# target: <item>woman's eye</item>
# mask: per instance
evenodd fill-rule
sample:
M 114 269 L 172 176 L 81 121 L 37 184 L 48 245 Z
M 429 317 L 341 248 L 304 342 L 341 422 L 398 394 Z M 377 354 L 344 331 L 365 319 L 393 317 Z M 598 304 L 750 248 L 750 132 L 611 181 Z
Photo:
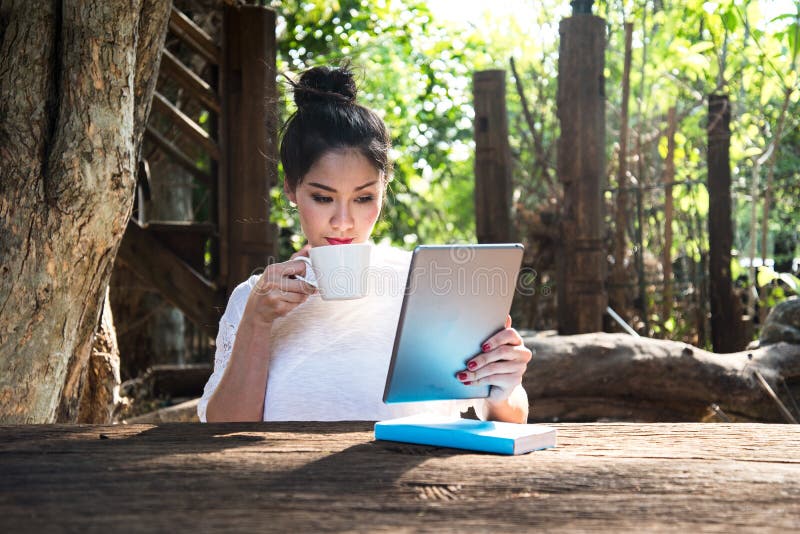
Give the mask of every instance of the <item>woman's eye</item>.
M 330 203 L 333 201 L 332 197 L 319 195 L 314 194 L 316 195 L 312 195 L 312 199 L 316 202 L 321 203 Z M 366 203 L 370 202 L 374 199 L 374 195 L 366 195 L 357 198 L 356 201 L 358 203 Z

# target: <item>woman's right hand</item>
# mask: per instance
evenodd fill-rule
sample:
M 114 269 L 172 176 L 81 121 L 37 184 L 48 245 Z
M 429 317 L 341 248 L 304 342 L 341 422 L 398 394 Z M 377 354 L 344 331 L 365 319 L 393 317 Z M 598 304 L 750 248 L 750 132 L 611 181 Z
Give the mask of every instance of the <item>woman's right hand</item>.
M 244 316 L 256 320 L 260 323 L 271 325 L 276 318 L 285 316 L 298 306 L 307 300 L 308 296 L 317 292 L 315 287 L 302 280 L 294 279 L 293 275 L 305 275 L 307 265 L 304 261 L 295 259 L 300 256 L 308 257 L 308 252 L 311 247 L 309 243 L 299 251 L 292 255 L 288 261 L 269 265 L 259 279 L 248 299 Z

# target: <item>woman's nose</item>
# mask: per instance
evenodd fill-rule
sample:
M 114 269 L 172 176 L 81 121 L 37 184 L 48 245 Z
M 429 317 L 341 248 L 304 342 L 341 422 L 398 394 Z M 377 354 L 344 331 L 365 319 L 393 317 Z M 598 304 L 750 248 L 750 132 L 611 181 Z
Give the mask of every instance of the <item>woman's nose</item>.
M 335 229 L 340 231 L 351 229 L 355 224 L 348 206 L 346 204 L 342 204 L 336 212 L 331 221 L 331 226 Z

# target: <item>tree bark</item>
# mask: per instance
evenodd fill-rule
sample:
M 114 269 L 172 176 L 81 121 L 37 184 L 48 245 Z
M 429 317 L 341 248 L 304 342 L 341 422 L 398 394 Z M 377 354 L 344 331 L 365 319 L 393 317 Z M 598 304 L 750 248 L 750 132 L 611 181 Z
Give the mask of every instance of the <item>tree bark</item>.
M 41 2 L 33 10 L 28 2 L 6 1 L 0 8 L 0 180 L 0 422 L 14 423 L 53 423 L 65 392 L 69 403 L 80 398 L 93 339 L 113 262 L 132 207 L 137 157 L 159 61 L 170 4 L 165 0 Z M 77 418 L 77 410 L 68 410 L 71 418 Z
M 475 187 L 474 191 L 476 234 L 479 243 L 506 243 L 514 240 L 511 208 L 512 194 L 512 164 L 511 153 L 508 137 L 508 122 L 506 110 L 505 83 L 505 71 L 501 70 L 476 71 L 473 76 L 473 84 L 475 119 L 474 123 L 475 153 Z
M 120 396 L 120 356 L 109 298 L 109 292 L 107 288 L 102 310 L 100 325 L 94 339 L 86 375 L 85 384 L 82 389 L 78 411 L 78 420 L 83 423 L 98 424 L 111 424 L 118 409 L 124 405 L 123 400 Z M 63 408 L 74 404 L 62 402 L 59 418 L 65 422 L 75 419 L 73 415 Z M 70 398 L 62 394 L 62 400 Z
M 730 419 L 770 422 L 784 422 L 783 414 L 754 374 L 757 370 L 775 392 L 780 392 L 785 406 L 792 407 L 783 387 L 784 381 L 796 400 L 800 394 L 800 345 L 784 343 L 773 344 L 751 351 L 728 354 L 711 353 L 681 342 L 632 337 L 625 334 L 590 334 L 571 336 L 534 337 L 523 334 L 525 343 L 535 354 L 523 381 L 531 403 L 531 421 L 593 421 L 601 418 L 648 422 L 699 421 L 708 417 L 712 404 L 717 404 Z
M 571 334 L 601 331 L 605 311 L 607 306 L 606 281 L 606 244 L 603 191 L 606 184 L 605 171 L 605 101 L 604 58 L 606 25 L 603 19 L 589 15 L 575 15 L 561 21 L 559 27 L 560 40 L 559 51 L 557 113 L 561 126 L 558 144 L 558 178 L 564 189 L 564 201 L 562 205 L 561 234 L 557 258 L 557 294 L 559 331 L 563 334 Z
M 708 133 L 708 175 L 709 213 L 708 219 L 709 235 L 709 280 L 711 315 L 711 331 L 714 350 L 721 353 L 734 352 L 741 349 L 745 344 L 742 339 L 741 308 L 733 293 L 731 270 L 731 251 L 733 243 L 733 227 L 731 215 L 731 173 L 729 156 L 730 140 L 730 103 L 727 95 L 711 94 L 709 98 Z

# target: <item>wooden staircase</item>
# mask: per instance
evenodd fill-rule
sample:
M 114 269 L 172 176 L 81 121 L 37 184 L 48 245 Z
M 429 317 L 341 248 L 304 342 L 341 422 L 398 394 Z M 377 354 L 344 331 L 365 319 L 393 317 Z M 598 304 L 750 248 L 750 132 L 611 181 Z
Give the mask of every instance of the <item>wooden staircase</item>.
M 157 90 L 154 94 L 151 115 L 146 129 L 145 142 L 192 176 L 196 186 L 205 190 L 210 216 L 208 221 L 156 221 L 146 219 L 150 177 L 148 161 L 140 161 L 136 203 L 118 254 L 118 259 L 213 338 L 228 296 L 235 286 L 274 257 L 277 250 L 277 231 L 269 222 L 269 193 L 277 178 L 277 111 L 275 13 L 267 8 L 253 5 L 226 5 L 222 11 L 221 47 L 187 16 L 173 7 L 169 22 L 169 40 L 180 42 L 182 56 L 195 55 L 195 64 L 205 64 L 206 80 L 194 71 L 175 54 L 164 48 L 158 76 L 179 85 L 192 104 L 191 111 L 183 110 Z M 198 165 L 198 158 L 187 154 L 186 146 L 206 156 L 207 165 Z

